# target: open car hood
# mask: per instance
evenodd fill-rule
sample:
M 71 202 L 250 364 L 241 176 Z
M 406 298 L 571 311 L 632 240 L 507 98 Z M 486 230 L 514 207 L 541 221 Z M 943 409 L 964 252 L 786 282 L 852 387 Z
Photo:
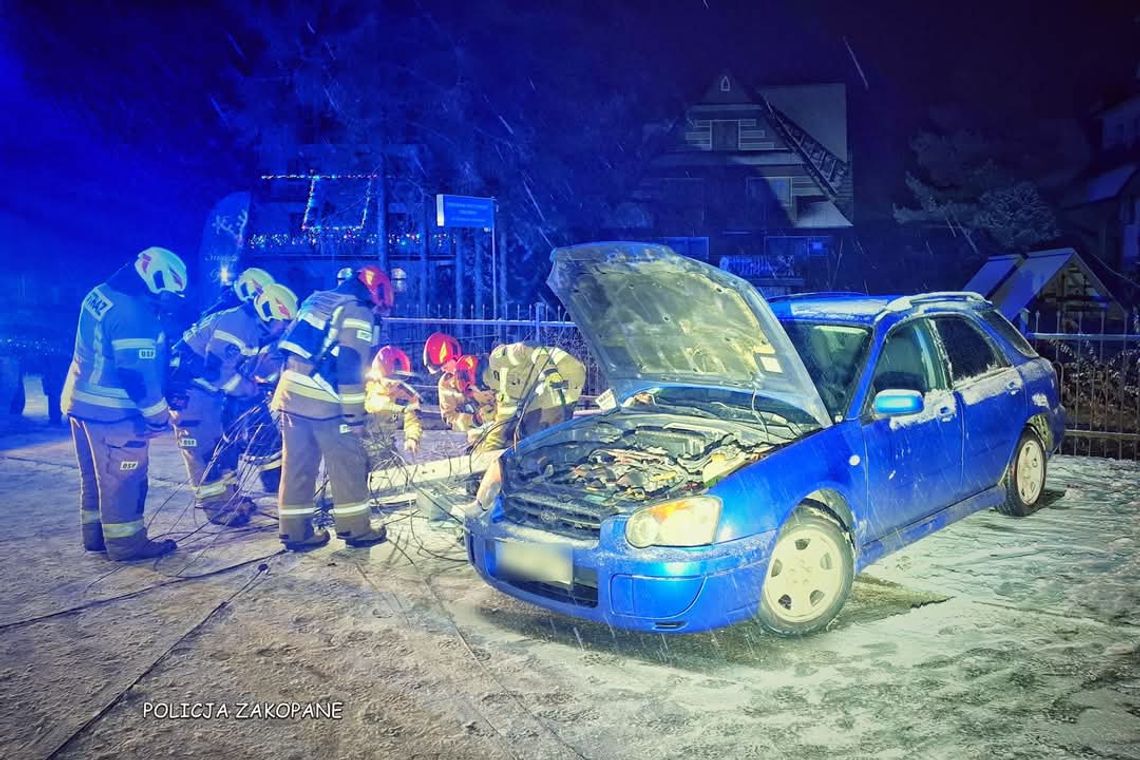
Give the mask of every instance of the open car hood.
M 748 282 L 709 265 L 677 254 L 664 245 L 629 242 L 605 242 L 558 248 L 552 254 L 553 267 L 547 283 L 561 300 L 592 349 L 619 401 L 649 387 L 675 385 L 738 389 L 776 400 L 806 411 L 824 427 L 831 424 L 826 409 L 797 352 L 766 302 Z

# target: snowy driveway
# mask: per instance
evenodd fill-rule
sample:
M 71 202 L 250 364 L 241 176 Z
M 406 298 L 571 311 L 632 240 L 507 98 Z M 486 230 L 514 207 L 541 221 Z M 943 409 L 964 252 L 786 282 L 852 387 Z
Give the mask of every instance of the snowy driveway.
M 233 756 L 454 758 L 822 757 L 1140 757 L 1140 466 L 1075 457 L 1056 460 L 1049 486 L 1068 489 L 1049 508 L 1023 521 L 984 512 L 880 562 L 857 580 L 854 596 L 831 631 L 804 641 L 775 640 L 751 625 L 686 637 L 628 633 L 550 615 L 488 589 L 463 562 L 460 546 L 404 512 L 391 516 L 392 542 L 366 551 L 331 547 L 303 556 L 279 554 L 272 521 L 242 533 L 199 529 L 175 556 L 118 569 L 80 549 L 75 511 L 77 474 L 64 433 L 39 429 L 0 437 L 0 499 L 7 522 L 0 554 L 0 756 L 11 757 Z M 163 504 L 152 529 L 185 533 L 194 526 L 179 460 L 169 440 L 155 445 L 150 508 Z M 181 705 L 266 703 L 341 704 L 343 719 L 155 718 L 156 704 L 186 715 Z

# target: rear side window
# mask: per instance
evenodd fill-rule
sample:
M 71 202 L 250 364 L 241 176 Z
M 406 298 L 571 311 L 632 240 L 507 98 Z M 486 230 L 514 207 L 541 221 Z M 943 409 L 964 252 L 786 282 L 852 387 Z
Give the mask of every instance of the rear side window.
M 951 378 L 955 385 L 963 383 L 1009 365 L 1008 361 L 994 349 L 981 330 L 963 317 L 941 317 L 933 320 L 949 361 Z
M 1035 358 L 1039 355 L 1022 334 L 1005 316 L 995 309 L 990 309 L 981 314 L 983 321 L 992 329 L 1008 342 L 1021 354 L 1030 358 Z

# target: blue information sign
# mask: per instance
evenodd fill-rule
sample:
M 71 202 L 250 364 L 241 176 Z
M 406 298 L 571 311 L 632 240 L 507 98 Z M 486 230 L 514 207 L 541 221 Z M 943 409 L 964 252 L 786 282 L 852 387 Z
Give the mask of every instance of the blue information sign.
M 436 225 L 442 228 L 477 228 L 491 230 L 494 226 L 494 199 L 490 198 L 437 194 L 436 199 Z

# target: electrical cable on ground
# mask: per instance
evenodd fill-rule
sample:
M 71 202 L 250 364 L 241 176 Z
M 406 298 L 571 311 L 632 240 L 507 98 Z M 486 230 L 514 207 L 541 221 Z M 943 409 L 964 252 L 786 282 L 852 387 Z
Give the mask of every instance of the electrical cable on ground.
M 144 595 L 157 589 L 186 582 L 199 580 L 229 572 L 251 564 L 265 562 L 274 557 L 284 553 L 284 548 L 270 554 L 237 563 L 193 576 L 178 576 L 138 590 L 115 596 L 90 601 L 84 604 L 20 620 L 0 624 L 0 631 L 6 630 L 77 613 L 93 608 Z
M 229 605 L 239 595 L 247 590 L 269 570 L 268 564 L 264 562 L 259 565 L 255 574 L 244 584 L 212 608 L 206 615 L 171 644 L 164 652 L 139 674 L 109 702 L 68 736 L 46 756 L 47 760 L 55 758 L 75 740 L 119 704 L 128 692 L 165 660 L 184 641 L 197 633 L 218 613 Z
M 397 545 L 393 544 L 394 548 L 401 552 L 414 569 L 420 572 L 424 585 L 432 597 L 436 605 L 468 653 L 482 671 L 505 693 L 511 696 L 517 705 L 560 744 L 573 753 L 575 757 L 585 760 L 585 756 L 542 720 L 531 710 L 517 693 L 505 685 L 483 662 L 476 654 L 452 616 L 431 584 L 431 576 L 424 575 L 413 559 Z M 358 570 L 370 585 L 376 588 L 362 568 L 358 563 Z

